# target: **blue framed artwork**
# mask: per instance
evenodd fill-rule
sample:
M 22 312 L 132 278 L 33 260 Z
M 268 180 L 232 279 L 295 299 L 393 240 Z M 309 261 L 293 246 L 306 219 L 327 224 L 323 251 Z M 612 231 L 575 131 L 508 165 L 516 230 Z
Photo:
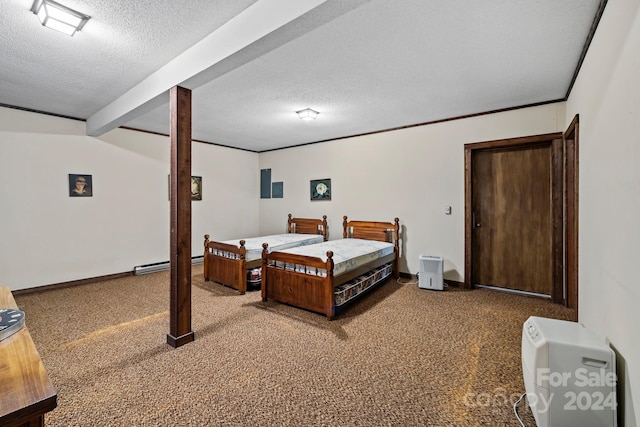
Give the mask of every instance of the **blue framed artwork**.
M 273 182 L 272 185 L 271 197 L 274 198 L 283 198 L 283 182 Z
M 271 169 L 261 169 L 260 174 L 260 199 L 266 199 L 271 198 L 272 185 L 271 184 Z

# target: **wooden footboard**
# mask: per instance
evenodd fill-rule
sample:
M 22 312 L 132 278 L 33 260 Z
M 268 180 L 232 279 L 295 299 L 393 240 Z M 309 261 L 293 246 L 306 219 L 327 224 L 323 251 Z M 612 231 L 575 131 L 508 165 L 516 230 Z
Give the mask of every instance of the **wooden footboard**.
M 394 253 L 377 259 L 344 274 L 334 278 L 334 269 L 333 252 L 328 250 L 326 262 L 319 258 L 276 251 L 269 253 L 267 244 L 263 244 L 262 263 L 262 284 L 261 289 L 263 302 L 269 299 L 326 315 L 330 321 L 335 316 L 336 308 L 334 297 L 334 291 L 336 287 L 346 283 L 380 266 L 391 263 L 394 277 L 399 277 L 398 265 L 399 249 L 398 237 L 399 229 L 399 221 L 397 217 L 393 223 L 353 221 L 348 223 L 345 215 L 343 225 L 345 238 L 356 238 L 394 242 Z M 295 265 L 296 269 L 286 267 Z
M 240 294 L 246 293 L 246 279 L 247 269 L 245 241 L 241 240 L 238 246 L 227 244 L 221 242 L 209 241 L 210 236 L 206 233 L 204 244 L 205 249 L 204 256 L 204 277 L 205 281 L 214 281 L 238 290 Z M 217 255 L 225 252 L 228 256 Z
M 317 258 L 279 252 L 268 253 L 266 243 L 263 247 L 262 300 L 271 299 L 298 307 L 325 314 L 328 318 L 332 318 L 334 314 L 333 295 L 334 284 L 333 275 L 333 252 L 327 251 L 327 261 Z M 273 266 L 268 262 L 279 262 L 306 266 L 306 272 L 299 272 Z M 319 274 L 320 270 L 326 272 L 324 276 Z

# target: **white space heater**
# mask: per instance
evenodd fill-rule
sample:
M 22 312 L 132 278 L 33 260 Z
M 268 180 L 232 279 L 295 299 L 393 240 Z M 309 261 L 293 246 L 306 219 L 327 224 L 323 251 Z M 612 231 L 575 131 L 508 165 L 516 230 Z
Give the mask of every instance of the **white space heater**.
M 616 426 L 616 383 L 615 354 L 612 349 L 583 326 L 575 322 L 531 316 L 523 325 L 522 340 L 522 368 L 527 400 L 538 427 L 573 426 Z
M 435 290 L 443 290 L 443 257 L 438 256 L 419 255 L 419 288 Z

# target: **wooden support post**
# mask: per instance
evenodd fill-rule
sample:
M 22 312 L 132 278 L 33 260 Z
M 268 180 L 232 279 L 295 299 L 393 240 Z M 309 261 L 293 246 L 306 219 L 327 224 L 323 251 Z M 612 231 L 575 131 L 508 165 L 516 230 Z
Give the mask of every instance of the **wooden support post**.
M 170 90 L 170 114 L 171 166 L 170 181 L 171 185 L 170 218 L 170 267 L 171 271 L 170 302 L 170 332 L 167 336 L 167 343 L 175 348 L 179 347 L 194 340 L 194 334 L 191 330 L 191 226 L 191 113 L 191 90 L 176 86 Z

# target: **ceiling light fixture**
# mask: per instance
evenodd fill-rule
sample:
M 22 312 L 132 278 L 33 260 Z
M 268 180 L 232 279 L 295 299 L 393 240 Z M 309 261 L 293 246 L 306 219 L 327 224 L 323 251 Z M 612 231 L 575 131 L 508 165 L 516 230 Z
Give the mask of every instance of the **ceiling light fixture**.
M 35 0 L 32 6 L 31 11 L 38 16 L 42 25 L 64 33 L 70 36 L 74 35 L 76 31 L 80 31 L 90 18 L 90 16 L 81 13 L 60 4 L 52 0 Z
M 309 108 L 307 108 L 302 110 L 296 111 L 296 113 L 299 117 L 300 119 L 304 119 L 308 120 L 313 119 L 315 120 L 319 113 L 319 112 Z

